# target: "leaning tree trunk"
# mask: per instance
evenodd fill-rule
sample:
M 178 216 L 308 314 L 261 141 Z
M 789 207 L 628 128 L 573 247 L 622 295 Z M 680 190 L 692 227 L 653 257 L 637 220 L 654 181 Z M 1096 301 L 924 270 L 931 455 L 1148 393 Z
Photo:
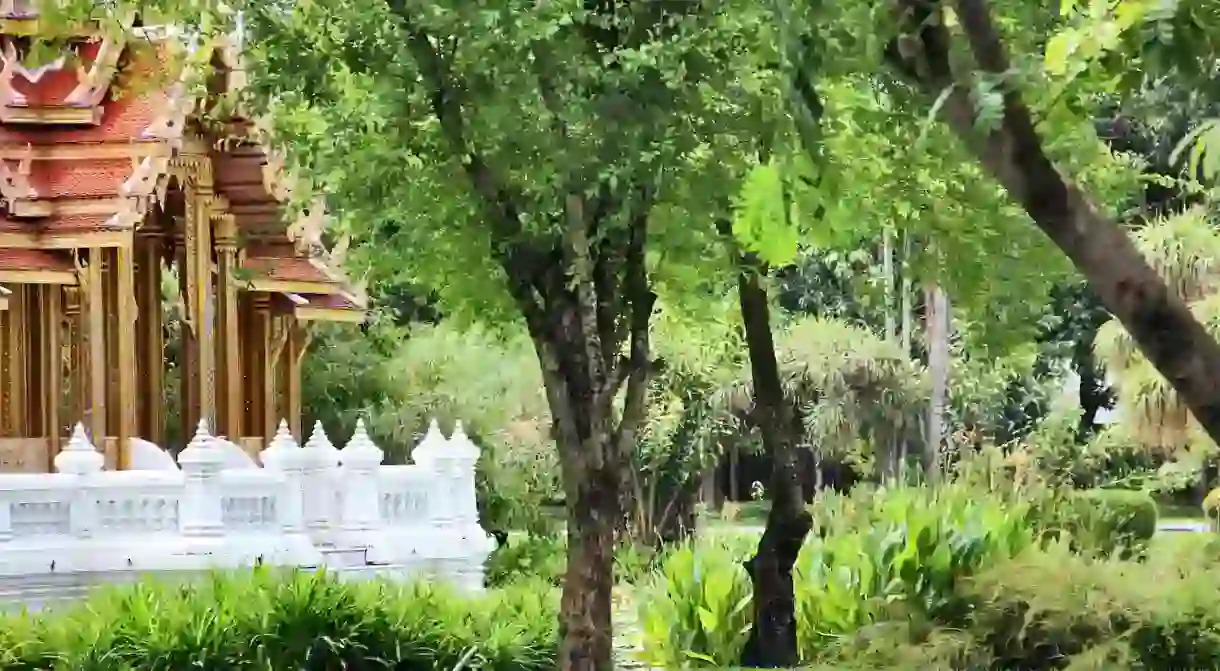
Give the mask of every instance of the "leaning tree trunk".
M 796 451 L 799 439 L 798 417 L 783 391 L 770 321 L 768 296 L 755 265 L 743 262 L 739 274 L 739 298 L 752 374 L 754 394 L 754 420 L 760 430 L 764 447 L 772 460 L 771 494 L 772 504 L 763 534 L 755 554 L 746 564 L 753 586 L 755 619 L 742 662 L 746 667 L 765 668 L 793 667 L 798 663 L 793 568 L 804 540 L 812 526 L 811 515 L 805 507 Z
M 1213 440 L 1220 440 L 1220 346 L 1149 264 L 1117 222 L 1100 213 L 1077 186 L 1063 176 L 1045 153 L 1031 113 L 1016 87 L 1010 84 L 1004 92 L 999 124 L 976 124 L 976 109 L 967 86 L 958 85 L 965 77 L 951 66 L 950 49 L 951 35 L 943 20 L 940 3 L 921 0 L 894 0 L 906 33 L 892 43 L 886 55 L 899 71 L 921 86 L 929 96 L 944 96 L 938 113 L 967 144 L 986 168 L 1084 275 L 1107 309 L 1119 320 L 1157 370 L 1169 381 Z M 985 0 L 956 0 L 957 17 L 979 70 L 998 81 L 1012 81 L 1009 58 Z

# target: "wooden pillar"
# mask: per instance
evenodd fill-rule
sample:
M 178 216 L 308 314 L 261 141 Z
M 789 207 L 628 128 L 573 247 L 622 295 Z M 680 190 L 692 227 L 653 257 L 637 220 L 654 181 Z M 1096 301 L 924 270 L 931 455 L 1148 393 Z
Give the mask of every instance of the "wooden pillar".
M 277 400 L 277 361 L 281 350 L 280 335 L 276 318 L 270 309 L 269 298 L 264 294 L 260 294 L 256 300 L 256 309 L 261 326 L 262 340 L 260 344 L 262 369 L 261 374 L 261 401 L 263 422 L 262 435 L 269 440 L 274 434 L 281 418 Z M 302 438 L 299 433 L 293 433 L 298 439 Z
M 116 367 L 118 360 L 118 348 L 120 327 L 118 320 L 116 256 L 114 248 L 105 248 L 103 252 L 103 298 L 105 321 L 105 348 L 106 428 L 111 437 L 118 427 L 122 402 L 119 395 L 119 376 Z M 117 454 L 112 456 L 113 462 L 107 462 L 108 467 L 117 469 Z
M 89 387 L 86 361 L 85 320 L 82 310 L 82 290 L 77 287 L 67 287 L 64 292 L 64 313 L 67 326 L 68 374 L 68 425 L 74 425 L 85 420 L 87 391 Z M 81 273 L 81 281 L 87 281 L 87 273 Z
M 44 419 L 43 412 L 45 391 L 43 385 L 45 378 L 42 366 L 45 359 L 43 348 L 45 344 L 40 311 L 43 285 L 30 285 L 25 287 L 25 300 L 22 306 L 24 320 L 26 324 L 26 356 L 21 362 L 25 379 L 24 395 L 25 399 L 23 423 L 27 437 L 40 437 L 45 435 Z
M 281 388 L 284 400 L 284 414 L 295 436 L 302 436 L 301 365 L 311 337 L 307 328 L 291 316 L 285 316 L 284 327 L 287 332 L 280 362 Z
M 115 310 L 114 322 L 117 326 L 116 339 L 116 370 L 112 371 L 117 378 L 117 393 L 114 402 L 118 407 L 116 432 L 117 442 L 117 470 L 126 470 L 129 466 L 129 441 L 136 433 L 138 406 L 136 394 L 138 365 L 136 355 L 135 266 L 134 241 L 129 239 L 127 244 L 114 249 L 114 263 L 112 271 L 115 277 Z
M 12 316 L 17 300 L 15 289 L 9 299 L 9 309 L 0 312 L 0 436 L 16 436 L 15 427 L 9 410 L 14 404 L 12 400 L 12 384 L 11 380 L 14 361 L 11 357 L 9 343 L 12 337 Z
M 139 370 L 137 396 L 139 408 L 137 422 L 137 432 L 148 440 L 164 447 L 165 441 L 166 418 L 164 392 L 165 359 L 161 291 L 161 238 L 155 235 L 148 235 L 137 238 L 136 259 L 136 356 Z
M 54 472 L 54 458 L 60 450 L 61 438 L 65 429 L 61 416 L 61 407 L 63 400 L 64 358 L 63 336 L 64 332 L 63 303 L 63 289 L 59 286 L 44 286 L 42 293 L 40 311 L 43 337 L 40 358 L 42 369 L 44 398 L 43 405 L 43 423 L 48 440 L 49 450 L 47 467 L 49 472 Z
M 230 215 L 220 218 L 216 232 L 217 268 L 216 278 L 217 288 L 217 308 L 218 400 L 217 410 L 219 425 L 218 434 L 225 434 L 233 441 L 244 435 L 243 416 L 243 385 L 240 354 L 241 346 L 239 323 L 238 287 L 234 275 L 237 269 L 237 246 L 235 222 Z
M 84 311 L 87 315 L 86 336 L 88 340 L 88 359 L 87 366 L 89 377 L 88 425 L 94 445 L 101 446 L 106 436 L 107 421 L 107 401 L 106 396 L 107 376 L 106 371 L 105 302 L 103 264 L 104 249 L 93 248 L 88 250 L 89 259 L 86 271 L 85 302 Z
M 243 380 L 243 425 L 246 437 L 260 434 L 265 423 L 262 416 L 261 390 L 262 386 L 260 380 L 262 368 L 261 353 L 261 321 L 255 307 L 254 293 L 243 292 L 239 294 L 241 353 L 241 364 Z
M 7 416 L 7 433 L 13 436 L 28 437 L 29 427 L 26 421 L 26 413 L 28 390 L 27 379 L 27 345 L 28 289 L 27 285 L 14 285 L 7 313 L 5 341 L 5 354 L 8 360 L 7 371 L 6 407 L 1 409 Z
M 187 297 L 188 328 L 184 332 L 185 358 L 189 375 L 184 380 L 184 390 L 189 389 L 187 397 L 191 403 L 183 408 L 187 424 L 184 437 L 190 436 L 198 419 L 206 419 L 210 426 L 216 426 L 215 397 L 215 333 L 210 202 L 212 197 L 210 184 L 199 183 L 187 191 L 184 241 L 185 293 Z
M 180 437 L 184 445 L 192 436 L 199 417 L 197 394 L 198 386 L 194 379 L 197 372 L 193 318 L 193 312 L 190 306 L 193 298 L 188 282 L 192 272 L 190 240 L 194 238 L 186 234 L 184 222 L 183 229 L 178 231 L 175 237 L 175 254 L 180 294 L 183 307 L 182 322 L 179 329 L 179 403 Z

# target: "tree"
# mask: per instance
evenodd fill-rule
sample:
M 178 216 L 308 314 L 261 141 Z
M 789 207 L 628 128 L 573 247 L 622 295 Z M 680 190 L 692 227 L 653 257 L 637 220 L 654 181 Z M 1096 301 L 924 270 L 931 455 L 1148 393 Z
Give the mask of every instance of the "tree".
M 940 1 L 894 0 L 888 22 L 896 36 L 885 39 L 884 59 L 892 72 L 932 101 L 933 114 L 944 121 L 1012 198 L 1088 280 L 1106 307 L 1121 321 L 1157 369 L 1177 388 L 1207 433 L 1220 438 L 1220 387 L 1214 383 L 1220 373 L 1220 347 L 1144 260 L 1124 231 L 1092 203 L 1082 189 L 1056 169 L 1025 94 L 1040 92 L 1041 119 L 1052 118 L 1055 108 L 1079 99 L 1065 93 L 1065 87 L 1035 89 L 1028 84 L 1035 76 L 1016 70 L 985 0 L 957 0 L 952 7 Z M 854 4 L 840 11 L 872 26 L 870 35 L 880 29 L 867 9 Z M 816 2 L 806 6 L 805 25 L 814 28 L 824 7 Z M 962 51 L 968 51 L 974 64 L 963 69 Z
M 691 221 L 709 221 L 706 195 L 736 191 L 745 113 L 759 93 L 738 84 L 757 65 L 748 48 L 758 42 L 756 13 L 748 3 L 564 0 L 548 3 L 512 0 L 494 5 L 456 1 L 368 0 L 209 3 L 153 0 L 100 10 L 93 2 L 46 3 L 45 27 L 100 18 L 102 30 L 131 30 L 126 9 L 138 9 L 144 22 L 171 22 L 200 46 L 187 61 L 209 67 L 212 47 L 239 23 L 249 84 L 237 110 L 268 119 L 268 137 L 318 190 L 325 192 L 342 228 L 365 241 L 367 262 L 404 268 L 403 284 L 433 288 L 446 319 L 524 325 L 538 358 L 560 459 L 568 510 L 569 560 L 561 608 L 561 669 L 601 669 L 610 666 L 612 558 L 615 533 L 621 524 L 620 490 L 626 455 L 640 428 L 652 368 L 649 325 L 657 295 L 671 290 L 700 294 L 709 273 L 681 269 L 707 260 L 716 235 Z
M 752 94 L 736 89 L 735 78 L 753 65 L 739 45 L 750 44 L 748 13 L 727 5 L 714 9 L 683 2 L 505 4 L 496 10 L 471 3 L 354 0 L 337 3 L 300 3 L 289 13 L 267 4 L 248 8 L 252 102 L 273 112 L 275 135 L 298 164 L 309 167 L 348 227 L 367 242 L 364 252 L 371 263 L 402 266 L 407 279 L 437 290 L 440 307 L 450 319 L 524 323 L 538 358 L 560 459 L 568 513 L 569 559 L 561 610 L 561 669 L 606 669 L 611 655 L 610 597 L 614 536 L 622 521 L 621 487 L 627 456 L 641 428 L 653 362 L 648 329 L 658 292 L 699 290 L 683 264 L 704 257 L 715 236 L 695 226 L 707 193 L 734 189 L 738 121 Z M 394 232 L 388 239 L 368 235 L 371 226 Z

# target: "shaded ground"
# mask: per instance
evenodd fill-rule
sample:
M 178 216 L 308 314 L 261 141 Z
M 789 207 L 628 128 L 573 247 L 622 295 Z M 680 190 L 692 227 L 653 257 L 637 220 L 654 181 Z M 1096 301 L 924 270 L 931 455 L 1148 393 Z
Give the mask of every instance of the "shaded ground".
M 616 669 L 648 669 L 647 665 L 640 661 L 638 653 L 640 649 L 640 630 L 637 617 L 637 609 L 633 599 L 633 592 L 630 586 L 616 587 L 614 595 L 613 619 L 615 638 L 614 652 Z

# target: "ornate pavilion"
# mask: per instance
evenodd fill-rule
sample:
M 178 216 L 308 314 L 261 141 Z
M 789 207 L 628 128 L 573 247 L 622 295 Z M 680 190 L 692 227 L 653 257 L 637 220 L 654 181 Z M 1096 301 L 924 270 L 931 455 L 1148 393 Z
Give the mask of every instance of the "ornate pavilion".
M 14 0 L 0 0 L 0 307 L 0 471 L 46 471 L 75 422 L 82 422 L 112 469 L 126 466 L 128 440 L 135 437 L 166 445 L 168 345 L 171 333 L 180 333 L 181 350 L 174 352 L 183 436 L 203 417 L 220 434 L 252 451 L 262 448 L 282 417 L 301 435 L 300 374 L 312 321 L 363 321 L 363 293 L 339 271 L 339 260 L 321 243 L 325 214 L 319 202 L 290 217 L 288 204 L 304 195 L 262 144 L 252 122 L 236 114 L 221 123 L 198 114 L 219 96 L 241 85 L 243 74 L 232 52 L 216 49 L 207 86 L 190 86 L 186 78 L 117 95 L 119 76 L 135 58 L 120 38 L 85 35 L 67 45 L 65 57 L 32 69 L 24 57 L 36 19 L 14 7 Z M 170 318 L 165 317 L 163 290 L 177 280 Z

